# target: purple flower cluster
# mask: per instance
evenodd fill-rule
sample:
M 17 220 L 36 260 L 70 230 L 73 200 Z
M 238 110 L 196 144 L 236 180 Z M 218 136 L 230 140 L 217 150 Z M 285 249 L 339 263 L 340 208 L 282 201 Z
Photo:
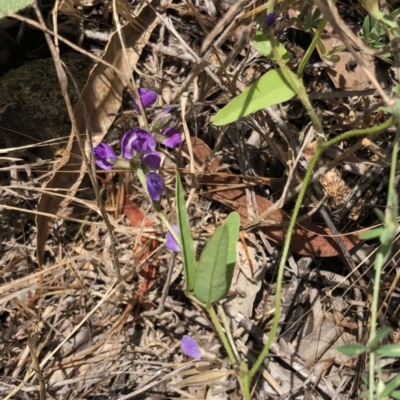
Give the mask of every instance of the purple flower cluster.
M 158 141 L 162 143 L 167 147 L 172 149 L 181 144 L 182 140 L 179 130 L 174 127 L 175 119 L 170 113 L 170 108 L 164 108 L 158 115 L 154 116 L 151 128 L 152 134 L 144 129 L 137 127 L 128 130 L 123 136 L 120 143 L 121 151 L 121 158 L 117 157 L 113 149 L 105 143 L 101 143 L 93 149 L 93 155 L 96 163 L 101 169 L 110 170 L 115 166 L 121 166 L 135 169 L 141 167 L 146 175 L 146 184 L 149 195 L 155 201 L 160 201 L 161 197 L 165 192 L 164 184 L 160 175 L 156 172 L 159 168 L 161 163 L 161 157 L 160 153 L 156 151 Z M 150 107 L 157 101 L 157 93 L 141 87 L 138 91 L 143 109 Z M 134 99 L 135 112 L 139 112 L 138 100 Z

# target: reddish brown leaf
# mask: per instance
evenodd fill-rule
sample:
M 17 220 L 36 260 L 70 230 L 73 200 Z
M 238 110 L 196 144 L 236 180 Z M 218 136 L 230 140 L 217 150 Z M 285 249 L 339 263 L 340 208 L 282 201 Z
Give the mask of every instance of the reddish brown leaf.
M 212 192 L 204 195 L 229 207 L 237 211 L 241 215 L 241 224 L 246 224 L 250 222 L 248 215 L 245 188 L 234 188 L 235 184 L 237 185 L 241 183 L 240 178 L 233 176 L 229 177 L 213 175 L 221 161 L 217 158 L 211 159 L 212 151 L 203 141 L 198 138 L 192 138 L 193 151 L 196 164 L 200 167 L 205 163 L 209 163 L 205 172 L 210 174 L 200 178 L 200 182 L 206 185 Z M 332 232 L 327 228 L 320 226 L 308 221 L 303 221 L 298 223 L 293 233 L 290 248 L 291 251 L 299 254 L 323 257 L 329 257 L 336 256 L 341 253 L 340 248 L 332 236 Z M 282 210 L 277 210 L 269 216 L 267 221 L 265 221 L 261 224 L 260 228 L 269 239 L 281 245 L 283 244 L 285 232 L 290 219 Z M 257 210 L 259 214 L 263 213 L 274 204 L 260 195 L 256 194 Z M 350 234 L 342 237 L 343 242 L 349 250 L 355 246 L 359 241 L 357 234 Z M 215 190 L 219 187 L 220 191 Z
M 128 219 L 132 227 L 140 227 L 142 223 L 145 218 L 145 215 L 142 210 L 133 203 L 129 198 L 130 197 L 126 197 L 125 199 L 123 212 Z M 150 224 L 151 226 L 151 220 L 150 222 L 149 220 Z

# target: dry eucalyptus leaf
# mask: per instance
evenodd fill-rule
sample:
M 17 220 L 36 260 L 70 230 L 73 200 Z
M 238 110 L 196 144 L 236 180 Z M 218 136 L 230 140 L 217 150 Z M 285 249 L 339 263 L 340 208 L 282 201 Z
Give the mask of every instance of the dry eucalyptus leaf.
M 372 85 L 362 68 L 354 59 L 351 53 L 347 51 L 339 51 L 334 53 L 336 55 L 340 57 L 340 60 L 331 67 L 327 69 L 328 74 L 334 85 L 337 89 L 346 90 L 359 90 L 371 88 Z M 325 48 L 327 53 L 337 48 L 339 48 L 344 45 L 333 31 L 331 25 L 327 24 L 325 28 L 326 33 L 321 36 L 321 41 Z M 376 69 L 374 57 L 364 54 L 363 57 L 364 63 L 374 76 L 376 76 L 378 71 Z M 321 58 L 324 59 L 324 55 L 318 45 L 317 50 Z

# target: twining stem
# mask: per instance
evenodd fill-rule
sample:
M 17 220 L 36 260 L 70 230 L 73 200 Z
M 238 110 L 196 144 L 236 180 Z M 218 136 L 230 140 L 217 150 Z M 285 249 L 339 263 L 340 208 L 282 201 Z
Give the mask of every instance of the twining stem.
M 375 281 L 371 306 L 370 340 L 370 341 L 374 340 L 376 333 L 376 328 L 378 313 L 380 284 L 382 269 L 386 261 L 389 256 L 392 245 L 392 241 L 396 234 L 397 226 L 395 215 L 394 213 L 397 213 L 397 195 L 395 189 L 395 179 L 397 164 L 397 160 L 399 148 L 400 132 L 400 125 L 397 125 L 396 134 L 392 151 L 392 156 L 389 180 L 388 198 L 387 202 L 385 223 L 383 227 L 387 233 L 386 240 L 382 241 L 374 263 L 375 273 Z M 374 374 L 375 376 L 375 363 L 376 359 L 375 354 L 372 350 L 370 356 L 369 383 L 370 381 L 369 392 L 369 396 L 370 400 L 374 399 L 375 393 Z
M 394 124 L 395 121 L 393 117 L 380 125 L 364 129 L 350 131 L 342 134 L 324 143 L 320 143 L 315 152 L 307 170 L 301 189 L 298 195 L 289 225 L 287 231 L 278 271 L 276 287 L 275 313 L 270 333 L 267 341 L 255 364 L 254 364 L 249 373 L 251 379 L 255 374 L 263 362 L 269 350 L 272 343 L 275 338 L 279 323 L 281 304 L 281 300 L 280 295 L 282 290 L 282 286 L 284 270 L 289 251 L 290 244 L 297 218 L 304 198 L 309 181 L 312 178 L 313 170 L 322 152 L 332 145 L 355 136 L 374 134 L 384 131 Z
M 326 18 L 322 18 L 319 23 L 318 28 L 313 38 L 311 43 L 308 47 L 298 67 L 297 72 L 297 76 L 301 77 L 305 67 L 307 64 L 324 30 L 325 26 L 327 22 Z

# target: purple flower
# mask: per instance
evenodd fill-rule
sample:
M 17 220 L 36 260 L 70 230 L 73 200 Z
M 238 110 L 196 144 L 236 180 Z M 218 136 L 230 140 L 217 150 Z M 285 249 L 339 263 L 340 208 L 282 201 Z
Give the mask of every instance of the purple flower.
M 137 128 L 131 129 L 125 133 L 121 140 L 121 153 L 123 157 L 127 159 L 131 159 L 135 153 L 142 153 L 151 152 L 155 150 L 157 143 L 153 136 L 150 133 L 143 129 L 135 127 Z
M 111 170 L 113 166 L 117 160 L 117 156 L 116 156 L 114 151 L 109 145 L 104 143 L 101 143 L 93 149 L 93 153 L 96 165 L 105 170 Z
M 161 197 L 165 192 L 164 185 L 163 181 L 160 175 L 154 172 L 150 172 L 147 176 L 146 183 L 148 192 L 151 198 L 155 201 L 160 201 Z
M 166 129 L 161 133 L 165 136 L 165 138 L 163 142 L 165 146 L 169 148 L 173 148 L 181 144 L 182 142 L 181 134 L 180 134 L 179 130 L 174 127 L 170 127 Z
M 139 88 L 138 91 L 142 105 L 143 109 L 145 109 L 150 106 L 151 106 L 156 102 L 157 98 L 157 93 L 154 91 L 149 90 L 145 88 Z M 139 106 L 137 101 L 134 97 L 133 100 L 135 105 L 135 109 L 139 114 Z
M 203 354 L 202 353 L 202 349 L 199 345 L 194 339 L 189 336 L 185 335 L 183 337 L 181 341 L 181 347 L 184 354 L 192 358 L 197 359 L 201 359 Z
M 142 168 L 145 170 L 157 170 L 160 166 L 161 161 L 161 157 L 159 153 L 157 152 L 150 152 L 143 155 L 141 161 Z
M 269 29 L 274 23 L 276 19 L 276 13 L 274 12 L 272 12 L 265 17 L 264 22 L 264 29 Z
M 166 234 L 166 240 L 165 245 L 167 248 L 168 249 L 173 252 L 180 252 L 181 250 L 180 246 L 178 244 L 173 236 L 169 230 Z M 173 223 L 172 227 L 176 234 L 179 236 L 179 230 L 177 225 Z

